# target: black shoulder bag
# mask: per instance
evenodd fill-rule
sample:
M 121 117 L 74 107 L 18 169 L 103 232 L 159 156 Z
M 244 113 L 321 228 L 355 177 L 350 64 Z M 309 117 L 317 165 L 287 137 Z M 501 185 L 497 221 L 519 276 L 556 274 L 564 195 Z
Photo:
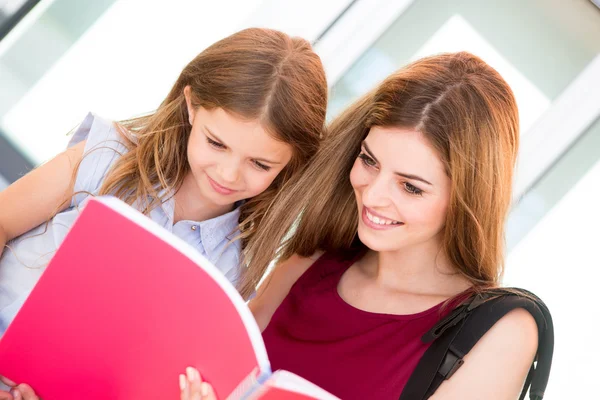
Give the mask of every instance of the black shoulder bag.
M 523 289 L 509 288 L 511 289 L 498 289 L 476 295 L 457 308 L 421 338 L 424 343 L 432 342 L 431 346 L 427 349 L 408 381 L 399 400 L 426 400 L 437 390 L 444 380 L 449 379 L 464 362 L 463 358 L 486 332 L 501 318 L 514 308 L 523 308 L 532 314 L 538 326 L 539 340 L 537 353 L 527 377 L 519 400 L 523 400 L 529 388 L 530 400 L 542 400 L 549 376 L 553 354 L 554 340 L 552 317 L 546 305 L 535 295 Z

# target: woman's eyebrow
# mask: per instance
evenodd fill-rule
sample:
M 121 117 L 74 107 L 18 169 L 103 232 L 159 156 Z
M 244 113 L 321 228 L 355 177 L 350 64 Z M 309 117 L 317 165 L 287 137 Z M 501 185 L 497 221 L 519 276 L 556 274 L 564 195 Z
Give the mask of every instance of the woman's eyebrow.
M 400 172 L 395 172 L 396 175 L 403 177 L 407 179 L 416 180 L 422 182 L 431 186 L 433 186 L 433 184 L 422 178 L 416 175 L 408 174 Z
M 416 175 L 400 172 L 393 172 L 397 175 L 403 177 L 407 179 L 416 180 L 422 182 L 431 186 L 433 186 L 433 184 L 426 180 Z M 362 144 L 364 148 L 364 149 L 368 154 L 374 161 L 378 162 L 377 158 L 375 157 L 365 141 L 363 141 Z

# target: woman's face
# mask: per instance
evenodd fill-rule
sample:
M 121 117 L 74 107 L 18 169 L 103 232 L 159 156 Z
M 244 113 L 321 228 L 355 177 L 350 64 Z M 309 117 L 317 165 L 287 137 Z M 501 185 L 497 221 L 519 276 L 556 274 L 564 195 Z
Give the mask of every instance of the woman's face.
M 439 245 L 449 203 L 451 182 L 437 153 L 420 132 L 408 129 L 375 126 L 371 128 L 361 147 L 361 151 L 352 168 L 350 178 L 356 197 L 359 215 L 358 234 L 362 242 L 371 249 L 377 251 L 395 251 L 432 242 Z
M 191 102 L 188 100 L 188 110 L 192 127 L 187 150 L 191 173 L 202 197 L 218 206 L 230 205 L 240 200 L 254 197 L 267 189 L 292 158 L 292 149 L 290 145 L 274 138 L 258 120 L 243 120 L 221 108 L 207 109 L 202 107 L 195 109 L 191 107 Z M 189 99 L 189 90 L 186 90 L 186 100 Z

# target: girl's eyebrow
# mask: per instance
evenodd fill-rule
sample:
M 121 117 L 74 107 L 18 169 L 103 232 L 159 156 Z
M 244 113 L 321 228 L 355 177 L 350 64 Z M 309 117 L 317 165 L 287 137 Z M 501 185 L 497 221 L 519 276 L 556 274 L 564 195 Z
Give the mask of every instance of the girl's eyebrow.
M 203 128 L 212 136 L 218 141 L 222 144 L 226 146 L 228 145 L 221 139 L 212 131 L 207 127 L 209 126 L 203 125 Z
M 416 175 L 399 172 L 393 172 L 397 175 L 403 177 L 407 179 L 416 180 L 422 182 L 431 186 L 433 186 L 433 184 L 426 180 Z M 372 152 L 369 148 L 365 139 L 362 143 L 364 149 L 368 154 L 374 161 L 378 162 L 377 158 L 374 156 Z
M 215 139 L 222 144 L 227 147 L 230 147 L 221 139 L 212 131 L 205 125 L 203 125 L 203 128 Z M 253 158 L 253 160 L 271 164 L 276 165 L 281 164 L 281 162 L 278 162 L 263 158 Z

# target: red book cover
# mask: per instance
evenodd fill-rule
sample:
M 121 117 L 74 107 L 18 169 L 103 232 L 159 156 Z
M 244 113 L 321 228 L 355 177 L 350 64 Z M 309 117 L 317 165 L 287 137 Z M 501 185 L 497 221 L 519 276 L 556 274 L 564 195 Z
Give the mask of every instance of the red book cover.
M 243 299 L 219 270 L 190 246 L 123 202 L 113 198 L 96 198 L 89 201 L 21 309 L 0 340 L 0 374 L 14 381 L 29 383 L 44 400 L 85 400 L 179 399 L 178 375 L 188 366 L 196 367 L 205 380 L 212 384 L 219 399 L 241 398 L 260 387 L 260 383 L 270 380 L 270 366 L 259 329 Z M 297 398 L 275 396 L 270 399 Z

